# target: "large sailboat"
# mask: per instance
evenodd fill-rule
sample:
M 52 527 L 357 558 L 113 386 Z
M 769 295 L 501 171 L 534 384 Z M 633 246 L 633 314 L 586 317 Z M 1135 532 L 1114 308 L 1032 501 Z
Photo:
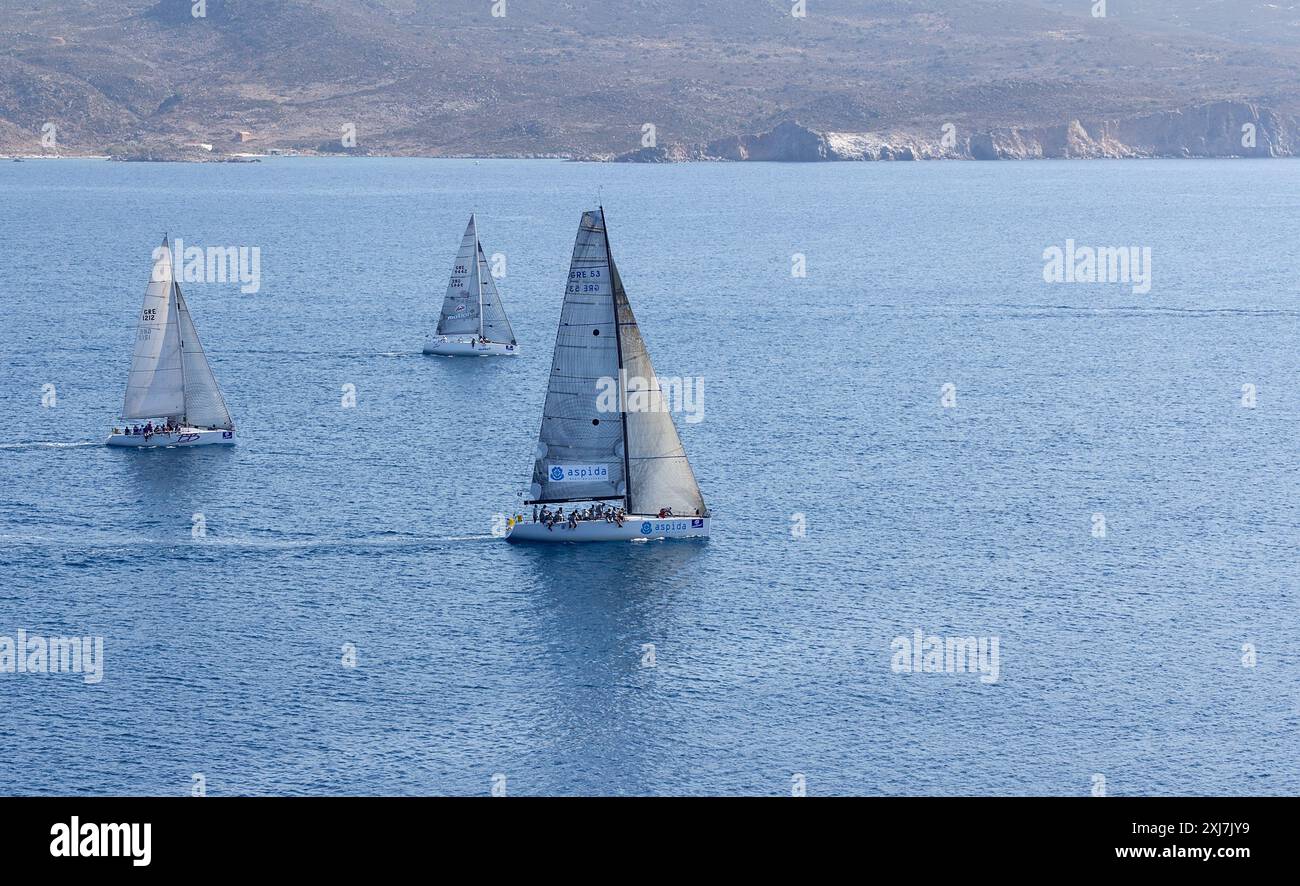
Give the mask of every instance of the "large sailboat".
M 557 522 L 525 517 L 511 522 L 506 532 L 509 541 L 572 542 L 708 537 L 711 519 L 674 424 L 607 242 L 604 208 L 584 213 L 575 244 L 558 330 L 528 499 L 523 503 L 537 514 L 563 510 L 566 519 Z M 575 512 L 589 519 L 568 520 Z M 635 380 L 636 392 L 626 391 Z M 613 510 L 620 519 L 605 516 Z
M 517 343 L 478 237 L 475 216 L 471 214 L 453 269 L 434 337 L 426 345 L 423 353 L 450 356 L 491 356 L 514 355 L 518 353 Z
M 235 427 L 199 339 L 191 315 L 173 271 L 170 245 L 166 237 L 157 252 L 136 336 L 134 356 L 127 385 L 122 417 L 126 426 L 113 429 L 106 445 L 135 448 L 176 446 L 231 445 L 235 440 Z

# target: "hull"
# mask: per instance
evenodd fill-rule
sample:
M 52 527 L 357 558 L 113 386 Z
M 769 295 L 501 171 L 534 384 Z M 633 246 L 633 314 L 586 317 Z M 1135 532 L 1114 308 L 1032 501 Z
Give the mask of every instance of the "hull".
M 519 350 L 517 345 L 496 342 L 480 343 L 470 339 L 452 339 L 442 338 L 431 342 L 424 349 L 424 354 L 448 356 L 513 356 L 518 354 Z
M 235 445 L 235 432 L 231 430 L 214 430 L 183 428 L 179 432 L 170 434 L 153 434 L 146 439 L 143 435 L 111 434 L 106 441 L 106 445 L 115 447 L 136 448 L 185 447 L 220 445 Z
M 691 539 L 708 538 L 710 529 L 710 517 L 665 518 L 629 516 L 620 528 L 617 524 L 600 521 L 580 522 L 574 530 L 561 523 L 549 529 L 542 523 L 522 522 L 507 530 L 506 540 L 512 542 L 567 543 L 627 541 L 641 541 L 663 539 Z

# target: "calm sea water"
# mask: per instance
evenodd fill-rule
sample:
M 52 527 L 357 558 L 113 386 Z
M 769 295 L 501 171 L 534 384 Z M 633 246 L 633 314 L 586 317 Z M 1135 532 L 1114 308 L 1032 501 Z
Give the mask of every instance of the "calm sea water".
M 0 163 L 0 564 L 0 635 L 103 636 L 104 680 L 92 686 L 76 675 L 0 674 L 0 794 L 186 794 L 200 772 L 210 794 L 486 794 L 501 774 L 510 794 L 787 794 L 800 773 L 810 794 L 1089 794 L 1101 774 L 1109 794 L 1300 793 L 1297 491 L 1300 163 L 1227 162 L 616 166 L 551 162 L 285 159 L 253 165 L 138 165 L 80 161 Z M 704 421 L 678 425 L 716 522 L 710 542 L 543 548 L 510 546 L 491 536 L 492 515 L 510 509 L 527 482 L 573 235 L 601 192 L 615 255 L 660 374 L 705 378 Z M 261 247 L 262 291 L 192 283 L 186 293 L 243 438 L 232 451 L 117 451 L 97 445 L 119 411 L 151 251 L 165 229 L 188 244 Z M 487 252 L 507 256 L 502 294 L 525 352 L 517 360 L 450 360 L 420 356 L 471 208 Z M 1152 247 L 1153 287 L 1045 284 L 1042 252 L 1066 242 Z M 969 674 L 895 673 L 890 642 L 918 631 L 999 639 L 998 682 Z

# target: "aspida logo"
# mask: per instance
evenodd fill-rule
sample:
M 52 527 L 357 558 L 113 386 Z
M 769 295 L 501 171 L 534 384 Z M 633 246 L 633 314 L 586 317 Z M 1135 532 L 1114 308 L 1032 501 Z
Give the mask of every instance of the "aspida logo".
M 82 822 L 74 815 L 68 823 L 57 823 L 51 827 L 50 855 L 57 858 L 96 857 L 131 858 L 133 866 L 144 867 L 151 863 L 151 824 L 120 823 L 122 824 Z

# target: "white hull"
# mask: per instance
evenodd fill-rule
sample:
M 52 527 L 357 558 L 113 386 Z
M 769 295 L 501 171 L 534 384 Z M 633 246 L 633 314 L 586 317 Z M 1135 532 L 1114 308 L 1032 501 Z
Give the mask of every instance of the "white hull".
M 136 448 L 187 447 L 217 445 L 235 445 L 235 432 L 231 430 L 216 430 L 183 428 L 173 434 L 153 434 L 146 438 L 145 435 L 111 434 L 105 443 L 109 446 Z
M 518 346 L 504 343 L 493 342 L 481 343 L 471 339 L 455 339 L 441 338 L 430 342 L 424 349 L 424 354 L 451 356 L 513 356 L 518 354 Z
M 612 522 L 596 521 L 579 522 L 576 528 L 570 529 L 567 524 L 556 524 L 550 530 L 542 523 L 521 522 L 507 530 L 506 540 L 513 542 L 574 543 L 582 542 L 637 541 L 664 539 L 685 539 L 708 538 L 710 529 L 710 518 L 685 517 L 681 518 L 666 518 L 629 516 L 621 527 Z

